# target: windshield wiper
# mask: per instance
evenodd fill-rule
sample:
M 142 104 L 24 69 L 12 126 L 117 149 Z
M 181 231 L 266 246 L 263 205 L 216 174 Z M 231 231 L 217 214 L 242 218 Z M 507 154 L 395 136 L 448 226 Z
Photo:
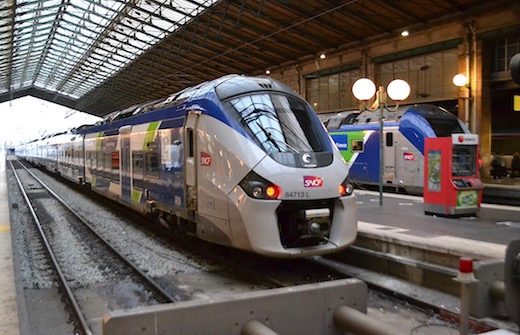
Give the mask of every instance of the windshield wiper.
M 256 123 L 257 125 L 262 131 L 266 137 L 266 141 L 268 141 L 272 143 L 276 148 L 279 152 L 283 152 L 282 149 L 279 144 L 283 144 L 287 150 L 297 153 L 299 152 L 291 146 L 289 144 L 274 137 L 271 132 L 270 132 L 266 129 L 257 121 Z M 262 144 L 266 142 L 264 140 L 264 142 Z

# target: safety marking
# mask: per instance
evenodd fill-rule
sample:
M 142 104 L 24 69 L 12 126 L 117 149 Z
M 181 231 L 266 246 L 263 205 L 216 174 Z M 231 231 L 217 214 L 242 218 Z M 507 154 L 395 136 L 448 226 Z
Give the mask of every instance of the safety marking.
M 497 222 L 497 225 L 504 225 L 510 227 L 520 228 L 520 222 L 506 221 L 500 221 L 502 222 Z
M 9 232 L 10 230 L 10 225 L 0 225 L 0 232 Z
M 405 199 L 419 203 L 423 203 L 423 197 L 410 195 L 397 194 L 389 193 L 385 193 L 384 196 L 386 198 L 390 198 Z M 482 203 L 480 208 L 486 208 L 502 210 L 513 211 L 520 212 L 520 207 L 518 206 L 498 205 L 494 204 Z M 379 195 L 379 192 L 366 190 L 355 190 L 355 195 L 375 195 L 373 196 Z M 373 201 L 378 201 L 376 200 L 370 200 Z
M 438 250 L 452 254 L 456 251 L 464 253 L 480 259 L 484 257 L 489 258 L 503 258 L 505 253 L 506 245 L 469 239 L 445 235 L 430 235 L 420 236 L 407 229 L 384 229 L 385 225 L 362 221 L 358 221 L 358 234 L 376 235 L 384 239 L 393 239 L 401 241 L 410 245 L 421 245 L 423 249 Z

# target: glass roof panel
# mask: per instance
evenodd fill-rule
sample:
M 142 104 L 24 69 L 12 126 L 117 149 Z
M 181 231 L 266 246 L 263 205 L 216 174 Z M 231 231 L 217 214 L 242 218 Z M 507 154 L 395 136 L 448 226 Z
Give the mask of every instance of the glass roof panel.
M 117 72 L 169 34 L 218 1 L 217 0 L 22 0 L 0 0 L 0 92 L 37 86 L 75 97 L 85 94 Z

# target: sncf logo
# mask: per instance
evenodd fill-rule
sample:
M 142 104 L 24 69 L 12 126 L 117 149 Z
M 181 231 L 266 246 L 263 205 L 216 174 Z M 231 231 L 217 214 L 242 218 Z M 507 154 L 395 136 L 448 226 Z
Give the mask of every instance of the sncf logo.
M 304 176 L 304 186 L 305 188 L 310 187 L 322 187 L 323 185 L 323 179 L 319 177 L 315 176 Z
M 211 166 L 212 160 L 212 159 L 211 155 L 205 152 L 201 152 L 200 163 L 201 166 Z
M 404 160 L 409 161 L 413 161 L 414 159 L 415 158 L 413 153 L 404 153 L 403 156 Z

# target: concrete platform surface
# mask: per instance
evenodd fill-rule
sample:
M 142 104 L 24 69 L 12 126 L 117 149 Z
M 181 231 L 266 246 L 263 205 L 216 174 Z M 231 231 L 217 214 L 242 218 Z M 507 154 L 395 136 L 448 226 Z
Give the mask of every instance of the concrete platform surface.
M 19 335 L 17 304 L 13 268 L 13 261 L 10 218 L 8 202 L 8 197 L 6 175 L 6 163 L 3 151 L 0 155 L 0 274 L 0 335 Z

